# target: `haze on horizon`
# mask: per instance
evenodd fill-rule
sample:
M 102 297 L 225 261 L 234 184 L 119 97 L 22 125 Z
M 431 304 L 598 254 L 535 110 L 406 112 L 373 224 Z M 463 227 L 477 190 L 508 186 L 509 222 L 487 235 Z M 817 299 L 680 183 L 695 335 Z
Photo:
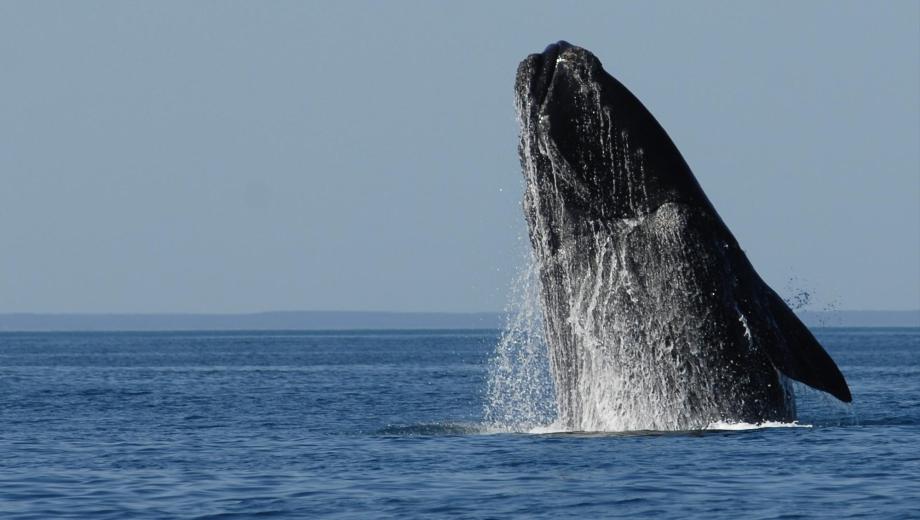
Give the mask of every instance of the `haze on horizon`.
M 271 2 L 11 2 L 0 3 L 0 182 L 0 312 L 248 312 L 278 310 L 489 311 L 503 308 L 512 279 L 529 247 L 520 208 L 521 186 L 512 85 L 518 61 L 563 38 L 597 53 L 607 69 L 635 93 L 663 125 L 760 274 L 784 297 L 808 290 L 817 309 L 920 309 L 920 3 L 909 1 L 882 3 L 583 2 L 574 7 L 547 2 Z

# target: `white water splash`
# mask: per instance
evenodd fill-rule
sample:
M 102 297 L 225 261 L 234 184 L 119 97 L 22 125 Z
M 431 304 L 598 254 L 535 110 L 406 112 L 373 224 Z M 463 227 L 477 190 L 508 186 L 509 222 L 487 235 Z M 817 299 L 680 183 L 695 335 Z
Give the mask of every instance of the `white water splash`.
M 586 430 L 569 428 L 558 419 L 553 381 L 549 365 L 549 357 L 543 329 L 538 268 L 534 258 L 529 255 L 512 286 L 512 296 L 506 308 L 507 317 L 503 333 L 489 364 L 484 424 L 479 425 L 480 433 L 493 434 L 514 432 L 536 435 L 571 433 L 601 433 L 624 432 L 648 429 L 600 423 Z M 741 431 L 774 428 L 811 428 L 815 426 L 859 424 L 853 406 L 840 402 L 827 394 L 787 378 L 780 373 L 781 384 L 789 387 L 788 395 L 794 401 L 789 406 L 799 409 L 799 420 L 790 422 L 770 421 L 759 423 L 717 421 L 685 431 Z
M 535 262 L 531 254 L 515 280 L 510 301 L 506 309 L 507 321 L 495 353 L 490 361 L 485 411 L 486 427 L 492 431 L 526 432 L 534 428 L 553 423 L 556 413 L 552 379 L 549 368 L 547 346 L 543 335 L 542 314 L 539 296 L 540 286 Z
M 698 430 L 687 430 L 690 431 L 743 431 L 778 428 L 813 428 L 812 424 L 803 424 L 796 421 L 790 422 L 768 421 L 760 423 L 734 422 L 718 421 L 710 424 Z M 548 425 L 535 427 L 525 433 L 536 435 L 546 435 L 568 433 L 612 433 L 610 432 L 573 432 L 567 429 L 562 425 L 557 423 L 553 423 Z
M 768 421 L 760 423 L 732 422 L 718 421 L 708 425 L 704 430 L 721 431 L 737 431 L 752 430 L 772 428 L 812 428 L 812 424 L 802 424 L 797 421 L 789 422 Z

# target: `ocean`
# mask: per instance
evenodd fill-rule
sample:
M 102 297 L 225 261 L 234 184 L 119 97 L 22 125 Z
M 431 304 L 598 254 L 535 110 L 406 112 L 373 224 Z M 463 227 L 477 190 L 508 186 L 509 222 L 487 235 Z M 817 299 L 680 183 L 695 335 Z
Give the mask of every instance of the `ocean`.
M 722 425 L 704 431 L 603 433 L 553 431 L 551 427 L 518 431 L 486 419 L 490 405 L 489 380 L 501 331 L 433 331 L 0 333 L 0 519 L 107 518 L 619 518 L 920 518 L 920 329 L 825 329 L 814 331 L 847 378 L 855 399 L 850 407 L 800 387 L 798 424 Z

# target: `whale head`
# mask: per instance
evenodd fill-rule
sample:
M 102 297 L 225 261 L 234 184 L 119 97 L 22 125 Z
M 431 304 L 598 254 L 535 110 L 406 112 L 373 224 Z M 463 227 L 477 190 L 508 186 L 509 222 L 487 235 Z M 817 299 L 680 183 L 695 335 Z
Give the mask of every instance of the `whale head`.
M 663 204 L 672 202 L 712 208 L 679 151 L 649 111 L 622 84 L 607 73 L 598 58 L 583 48 L 560 41 L 549 45 L 542 53 L 528 55 L 518 67 L 515 86 L 516 101 L 521 125 L 520 155 L 526 179 L 534 194 L 551 194 L 552 200 L 531 201 L 550 212 L 572 214 L 574 220 L 608 221 L 612 219 L 635 218 L 653 212 Z

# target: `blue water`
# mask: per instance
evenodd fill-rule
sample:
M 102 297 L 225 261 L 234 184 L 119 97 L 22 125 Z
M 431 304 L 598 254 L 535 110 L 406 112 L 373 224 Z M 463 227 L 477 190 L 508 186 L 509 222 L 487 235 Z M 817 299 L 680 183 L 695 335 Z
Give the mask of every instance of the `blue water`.
M 920 329 L 819 329 L 816 333 L 846 375 L 856 400 L 852 408 L 838 406 L 814 393 L 802 397 L 801 421 L 811 427 L 655 434 L 560 434 L 494 433 L 481 426 L 487 363 L 499 332 L 75 333 L 0 333 L 0 518 L 204 518 L 249 517 L 424 518 L 439 517 L 494 518 L 700 517 L 709 518 L 920 518 Z

